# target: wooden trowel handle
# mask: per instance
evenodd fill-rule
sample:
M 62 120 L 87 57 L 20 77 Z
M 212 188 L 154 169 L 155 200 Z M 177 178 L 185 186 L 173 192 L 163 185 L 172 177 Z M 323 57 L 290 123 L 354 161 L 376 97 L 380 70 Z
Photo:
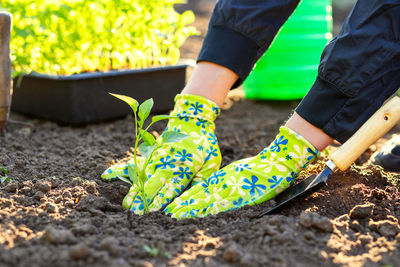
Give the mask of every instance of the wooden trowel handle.
M 331 155 L 331 159 L 340 170 L 344 171 L 371 145 L 391 129 L 400 119 L 400 96 L 395 96 L 388 101 L 367 120 L 358 131 L 337 150 Z

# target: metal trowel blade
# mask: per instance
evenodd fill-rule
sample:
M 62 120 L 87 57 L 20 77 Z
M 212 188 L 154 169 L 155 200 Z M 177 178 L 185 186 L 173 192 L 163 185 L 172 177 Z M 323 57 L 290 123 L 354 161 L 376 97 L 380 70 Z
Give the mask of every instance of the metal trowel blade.
M 298 198 L 303 197 L 313 192 L 318 189 L 323 185 L 325 185 L 329 177 L 332 173 L 332 170 L 327 166 L 318 176 L 314 174 L 310 176 L 294 186 L 290 187 L 274 198 L 276 205 L 268 210 L 261 213 L 258 217 L 261 217 L 267 214 L 270 214 L 282 209 L 287 204 L 291 201 Z

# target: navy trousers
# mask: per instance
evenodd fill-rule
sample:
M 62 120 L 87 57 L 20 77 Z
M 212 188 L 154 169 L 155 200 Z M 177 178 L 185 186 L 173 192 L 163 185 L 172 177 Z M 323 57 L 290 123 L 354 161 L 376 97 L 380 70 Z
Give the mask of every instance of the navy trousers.
M 345 21 L 339 34 L 328 43 L 322 53 L 316 80 L 312 87 L 296 109 L 297 113 L 306 120 L 340 142 L 346 141 L 400 86 L 400 0 L 359 0 L 356 4 Z M 246 78 L 256 62 L 267 50 L 279 29 L 297 7 L 299 0 L 219 0 L 214 8 L 206 37 L 197 61 L 208 61 L 224 66 L 234 72 L 240 77 L 233 87 L 239 86 Z

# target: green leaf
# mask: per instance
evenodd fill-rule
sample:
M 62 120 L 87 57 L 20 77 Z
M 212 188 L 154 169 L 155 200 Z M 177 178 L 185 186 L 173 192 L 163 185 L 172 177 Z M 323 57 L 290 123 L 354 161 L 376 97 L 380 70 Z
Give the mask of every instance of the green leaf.
M 128 96 L 116 94 L 110 93 L 109 94 L 125 102 L 130 106 L 134 113 L 136 113 L 139 105 L 138 101 Z
M 0 167 L 0 170 L 4 173 L 2 174 L 7 175 L 8 174 L 8 170 L 6 168 L 2 167 Z
M 153 135 L 142 129 L 140 129 L 140 135 L 145 143 L 149 145 L 152 145 L 156 143 L 156 140 Z
M 157 144 L 150 145 L 146 143 L 142 143 L 139 145 L 139 149 L 144 157 L 148 158 L 157 146 Z
M 195 17 L 194 13 L 190 10 L 188 10 L 181 14 L 180 20 L 183 25 L 189 24 L 194 22 L 195 18 Z
M 2 167 L 0 167 L 0 169 L 4 175 L 0 175 L 0 183 L 2 183 L 6 181 L 10 183 L 12 182 L 11 178 L 9 177 L 8 177 L 7 173 L 8 175 L 8 170 L 6 168 Z
M 167 259 L 172 259 L 173 257 L 171 253 L 172 252 L 166 251 L 165 250 L 164 255 Z
M 124 177 L 120 176 L 117 176 L 117 178 L 131 185 L 132 185 L 132 182 L 128 179 Z
M 129 179 L 133 182 L 131 183 L 135 183 L 135 180 L 138 180 L 136 179 L 137 175 L 136 173 L 136 169 L 135 165 L 131 164 L 128 164 L 128 173 Z
M 141 121 L 144 122 L 146 120 L 150 113 L 154 103 L 152 98 L 150 98 L 143 102 L 139 107 L 139 111 L 138 115 Z
M 177 118 L 175 116 L 165 115 L 156 115 L 158 116 L 153 116 L 152 119 L 152 123 L 154 123 L 161 120 L 173 118 Z
M 172 143 L 181 141 L 187 138 L 188 136 L 188 135 L 181 133 L 173 131 L 168 131 L 163 133 L 162 138 L 163 143 Z
M 144 245 L 143 249 L 144 247 L 144 249 L 150 256 L 155 257 L 159 255 L 160 251 L 160 249 L 156 247 L 152 246 L 151 249 L 149 246 L 145 245 Z

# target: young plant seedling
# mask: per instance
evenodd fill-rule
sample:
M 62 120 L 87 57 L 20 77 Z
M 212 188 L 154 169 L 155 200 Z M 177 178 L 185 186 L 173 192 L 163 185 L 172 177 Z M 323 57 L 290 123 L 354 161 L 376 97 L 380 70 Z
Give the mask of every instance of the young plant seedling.
M 8 170 L 6 168 L 2 167 L 0 167 L 0 171 L 4 174 L 2 176 L 0 172 L 0 183 L 4 183 L 6 181 L 10 183 L 12 182 L 11 178 L 9 177 L 8 176 Z
M 152 257 L 155 257 L 162 256 L 168 259 L 172 259 L 172 257 L 171 253 L 167 251 L 163 251 L 160 247 L 152 245 L 151 247 L 144 245 L 143 247 L 146 252 Z
M 148 99 L 139 105 L 139 102 L 130 97 L 122 95 L 110 93 L 113 96 L 123 101 L 129 105 L 133 111 L 134 115 L 135 133 L 134 156 L 133 154 L 134 164 L 128 164 L 128 175 L 129 179 L 118 176 L 119 179 L 133 186 L 137 187 L 139 196 L 141 197 L 144 207 L 144 213 L 149 213 L 147 198 L 144 191 L 144 185 L 147 179 L 145 171 L 154 153 L 164 144 L 178 142 L 185 139 L 188 135 L 173 131 L 165 131 L 161 137 L 161 142 L 157 142 L 153 135 L 148 132 L 149 128 L 156 122 L 166 119 L 172 118 L 175 116 L 163 115 L 153 116 L 149 125 L 145 127 L 145 122 L 149 115 L 153 106 L 153 99 Z M 139 164 L 139 161 L 137 153 L 138 148 L 145 159 L 143 164 Z
M 154 246 L 150 247 L 146 245 L 143 246 L 143 247 L 146 252 L 152 257 L 156 257 L 160 254 L 160 250 L 159 248 Z

